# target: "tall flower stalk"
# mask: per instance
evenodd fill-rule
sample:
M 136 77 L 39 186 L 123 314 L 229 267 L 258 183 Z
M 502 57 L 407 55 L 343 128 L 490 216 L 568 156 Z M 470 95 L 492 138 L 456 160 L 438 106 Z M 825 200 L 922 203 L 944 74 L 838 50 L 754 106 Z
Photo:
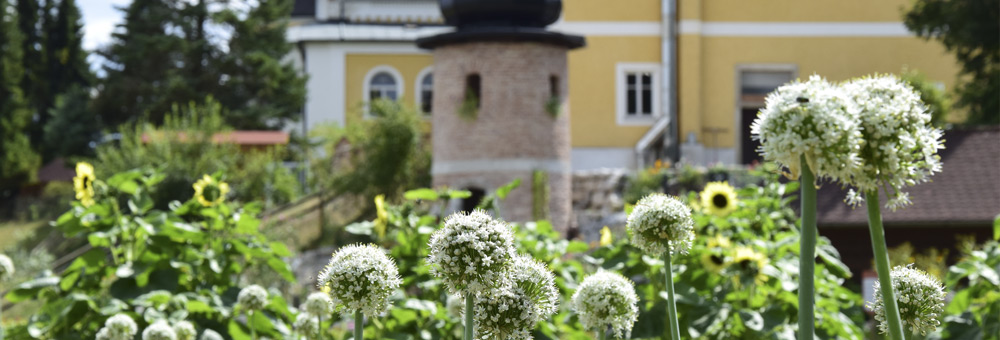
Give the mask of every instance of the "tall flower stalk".
M 664 259 L 665 282 L 668 298 L 668 322 L 672 339 L 680 339 L 680 330 L 676 307 L 672 275 L 671 254 L 675 252 L 686 254 L 691 247 L 694 236 L 693 228 L 694 224 L 691 215 L 690 209 L 682 202 L 672 197 L 662 194 L 652 194 L 639 200 L 627 219 L 627 226 L 632 236 L 632 243 L 647 253 L 653 255 L 662 255 Z
M 264 288 L 258 285 L 251 285 L 242 289 L 238 294 L 237 301 L 241 308 L 246 311 L 248 315 L 247 319 L 247 323 L 251 331 L 251 339 L 257 339 L 254 318 L 255 311 L 263 310 L 267 304 L 268 300 L 268 293 Z
M 801 208 L 802 220 L 800 238 L 798 340 L 814 339 L 814 276 L 816 237 L 816 184 L 822 178 L 838 181 L 848 179 L 859 166 L 858 146 L 861 140 L 857 121 L 848 111 L 849 102 L 844 91 L 818 76 L 813 75 L 805 82 L 797 81 L 781 86 L 767 96 L 765 106 L 751 126 L 753 137 L 761 142 L 760 151 L 766 160 L 773 161 L 788 169 L 787 177 L 801 180 Z
M 329 263 L 318 276 L 318 286 L 321 291 L 328 293 L 333 305 L 343 307 L 342 311 L 345 315 L 353 312 L 355 323 L 354 335 L 356 340 L 363 340 L 364 316 L 371 318 L 385 313 L 391 306 L 389 299 L 402 282 L 399 276 L 397 267 L 394 261 L 386 255 L 382 249 L 374 245 L 351 245 L 341 248 L 333 254 Z
M 15 272 L 15 268 L 13 262 L 9 257 L 4 254 L 0 254 L 0 284 L 1 284 L 8 280 Z M 4 330 L 2 322 L 2 297 L 0 297 L 0 340 L 4 339 Z
M 475 339 L 475 317 L 476 299 L 482 293 L 502 287 L 505 282 L 504 278 L 515 256 L 515 249 L 513 243 L 513 234 L 509 226 L 503 222 L 495 219 L 480 209 L 470 213 L 456 213 L 446 219 L 443 227 L 432 234 L 429 244 L 430 250 L 427 261 L 432 274 L 443 280 L 451 292 L 464 295 L 466 302 L 464 335 L 466 340 Z
M 859 145 L 861 165 L 852 175 L 848 184 L 857 189 L 849 191 L 847 201 L 853 205 L 857 205 L 868 199 L 868 221 L 878 277 L 881 283 L 880 296 L 885 327 L 879 327 L 894 340 L 904 339 L 903 327 L 897 300 L 897 294 L 892 287 L 896 286 L 890 273 L 880 209 L 880 191 L 883 190 L 888 199 L 886 207 L 895 210 L 910 204 L 909 196 L 903 189 L 929 180 L 930 175 L 941 171 L 942 165 L 936 152 L 944 147 L 941 140 L 943 132 L 930 126 L 931 114 L 912 88 L 893 75 L 879 75 L 852 80 L 842 86 L 851 100 L 850 112 L 858 122 L 862 140 Z

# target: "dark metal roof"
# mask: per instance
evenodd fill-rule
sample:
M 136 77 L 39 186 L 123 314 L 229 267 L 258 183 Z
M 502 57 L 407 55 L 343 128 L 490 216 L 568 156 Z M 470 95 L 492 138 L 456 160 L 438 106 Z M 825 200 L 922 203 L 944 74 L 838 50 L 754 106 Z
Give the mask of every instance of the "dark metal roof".
M 311 17 L 315 16 L 316 10 L 316 0 L 295 0 L 293 6 L 291 14 L 292 17 Z
M 883 220 L 886 225 L 903 225 L 948 226 L 977 224 L 989 225 L 1000 212 L 1000 126 L 952 130 L 944 132 L 945 149 L 939 151 L 944 170 L 930 177 L 931 181 L 903 189 L 908 193 L 913 204 L 894 212 L 884 207 L 886 200 L 885 195 L 881 199 Z M 847 191 L 834 184 L 826 184 L 818 191 L 817 208 L 817 217 L 819 226 L 846 226 L 867 225 L 867 216 L 865 207 L 852 208 L 843 202 Z
M 565 34 L 546 30 L 544 28 L 502 26 L 498 27 L 481 27 L 467 28 L 452 32 L 417 39 L 416 43 L 419 48 L 432 49 L 440 46 L 474 42 L 482 42 L 486 41 L 495 42 L 538 42 L 562 46 L 573 49 L 585 46 L 585 38 L 581 36 Z

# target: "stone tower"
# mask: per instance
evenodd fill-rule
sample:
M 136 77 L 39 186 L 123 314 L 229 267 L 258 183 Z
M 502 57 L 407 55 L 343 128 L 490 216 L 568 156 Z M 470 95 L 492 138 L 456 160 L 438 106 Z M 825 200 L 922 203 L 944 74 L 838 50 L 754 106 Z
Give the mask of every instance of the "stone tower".
M 475 197 L 519 178 L 522 184 L 502 202 L 500 215 L 507 221 L 527 221 L 546 216 L 558 231 L 567 231 L 571 214 L 571 155 L 567 78 L 567 52 L 585 45 L 584 37 L 551 32 L 544 28 L 559 17 L 562 0 L 439 0 L 447 24 L 455 27 L 455 31 L 416 40 L 419 47 L 433 50 L 434 67 L 432 135 L 433 143 L 433 185 L 473 191 Z M 467 202 L 462 209 L 467 209 L 475 202 Z

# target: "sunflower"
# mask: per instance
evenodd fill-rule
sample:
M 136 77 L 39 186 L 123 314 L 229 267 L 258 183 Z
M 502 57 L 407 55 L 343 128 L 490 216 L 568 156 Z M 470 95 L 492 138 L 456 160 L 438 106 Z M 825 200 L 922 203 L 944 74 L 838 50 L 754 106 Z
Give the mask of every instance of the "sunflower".
M 735 189 L 727 182 L 709 182 L 700 194 L 701 200 L 701 205 L 711 214 L 718 216 L 725 216 L 735 210 L 738 201 Z
M 94 199 L 95 193 L 93 185 L 95 178 L 93 165 L 85 162 L 80 162 L 76 164 L 76 176 L 73 180 L 76 197 L 84 207 L 88 207 L 94 204 Z
M 208 175 L 204 175 L 202 179 L 198 180 L 193 186 L 195 192 L 194 196 L 201 205 L 208 207 L 213 206 L 222 202 L 229 191 L 229 186 L 226 182 L 217 181 L 212 177 Z
M 732 263 L 740 272 L 739 276 L 734 277 L 738 284 L 744 281 L 756 285 L 760 285 L 766 282 L 767 277 L 763 272 L 764 267 L 768 265 L 769 261 L 765 255 L 756 251 L 752 248 L 740 246 L 736 248 Z
M 723 255 L 717 252 L 713 251 L 708 251 L 703 254 L 700 259 L 703 266 L 712 273 L 720 273 L 723 269 L 727 267 L 729 263 L 728 263 Z
M 720 235 L 716 235 L 708 240 L 707 244 L 707 248 L 713 249 L 718 248 L 726 249 L 731 247 L 731 243 L 729 239 L 725 237 Z

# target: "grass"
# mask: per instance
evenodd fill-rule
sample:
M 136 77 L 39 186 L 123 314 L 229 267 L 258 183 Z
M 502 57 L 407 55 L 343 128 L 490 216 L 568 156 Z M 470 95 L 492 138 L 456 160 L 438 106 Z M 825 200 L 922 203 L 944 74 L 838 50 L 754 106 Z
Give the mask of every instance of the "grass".
M 0 235 L 4 235 L 4 237 L 0 237 L 0 250 L 6 251 L 16 247 L 20 241 L 28 237 L 32 236 L 37 229 L 45 225 L 48 221 L 48 219 L 43 220 L 29 221 L 12 221 L 0 222 Z

